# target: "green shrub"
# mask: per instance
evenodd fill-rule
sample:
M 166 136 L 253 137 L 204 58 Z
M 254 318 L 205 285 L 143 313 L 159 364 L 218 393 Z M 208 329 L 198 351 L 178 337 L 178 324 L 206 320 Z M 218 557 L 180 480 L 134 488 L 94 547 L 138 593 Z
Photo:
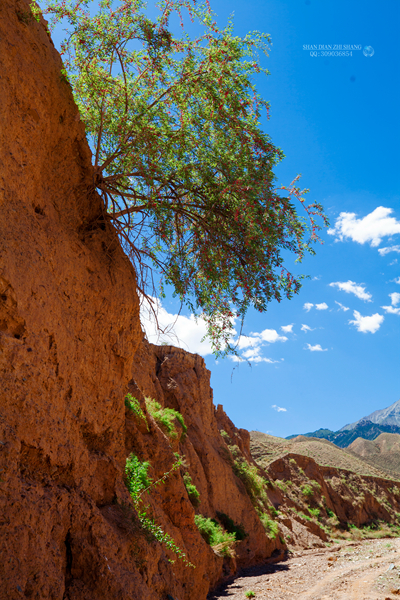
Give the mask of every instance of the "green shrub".
M 277 523 L 271 519 L 271 517 L 265 512 L 261 513 L 259 513 L 259 517 L 268 537 L 274 540 L 276 536 L 279 528 Z
M 242 460 L 240 448 L 236 445 L 228 445 L 229 450 L 234 458 L 241 458 L 241 460 Z
M 220 430 L 220 434 L 229 446 L 230 444 L 231 446 L 231 441 L 230 437 L 226 431 L 222 430 Z
M 233 520 L 227 515 L 225 513 L 217 512 L 218 519 L 224 528 L 228 533 L 234 533 L 237 541 L 241 541 L 247 537 L 248 535 L 245 530 L 243 526 L 235 524 Z
M 318 492 L 322 491 L 321 490 L 321 486 L 317 481 L 313 480 L 310 481 L 310 482 L 314 489 L 315 490 Z
M 233 556 L 234 552 L 233 547 L 236 540 L 235 534 L 226 532 L 220 524 L 214 519 L 208 518 L 201 515 L 195 515 L 195 523 L 202 537 L 216 552 L 218 554 L 225 556 Z
M 195 485 L 193 483 L 189 473 L 187 471 L 183 476 L 183 481 L 190 500 L 192 504 L 194 507 L 198 507 L 201 502 L 200 498 L 200 494 L 197 489 Z
M 318 519 L 320 514 L 320 509 L 316 508 L 309 508 L 308 510 L 311 515 L 315 518 Z
M 304 496 L 309 497 L 310 497 L 314 495 L 314 490 L 312 486 L 308 484 L 304 484 L 301 486 L 301 490 Z
M 187 431 L 183 416 L 179 412 L 172 408 L 162 407 L 160 403 L 155 400 L 150 398 L 146 398 L 146 406 L 148 411 L 155 420 L 168 436 L 175 439 L 177 435 L 175 423 L 174 424 L 175 418 L 180 424 L 183 431 L 181 439 L 183 439 Z
M 265 477 L 263 477 L 263 482 L 266 487 L 270 487 L 272 489 L 274 486 L 273 482 Z
M 305 514 L 302 512 L 298 512 L 297 514 L 302 518 L 308 521 L 311 521 L 312 520 L 310 516 Z
M 264 488 L 265 486 L 265 480 L 258 473 L 258 468 L 254 465 L 249 465 L 243 458 L 239 458 L 234 461 L 233 468 L 235 474 L 241 479 L 245 486 L 246 490 L 253 501 L 260 500 L 267 502 L 267 496 Z
M 150 487 L 152 480 L 147 473 L 150 463 L 146 461 L 143 462 L 139 461 L 138 457 L 132 454 L 127 459 L 125 468 L 127 488 L 134 501 L 148 488 Z
M 290 487 L 293 485 L 291 481 L 289 480 L 285 482 L 281 480 L 276 480 L 275 483 L 284 493 L 287 493 L 289 487 Z
M 254 598 L 255 596 L 255 592 L 251 590 L 247 591 L 245 593 L 246 598 Z
M 147 472 L 150 465 L 148 461 L 141 462 L 133 453 L 127 459 L 125 468 L 126 480 L 126 485 L 130 494 L 141 525 L 144 529 L 153 535 L 156 540 L 162 543 L 179 557 L 183 561 L 186 566 L 194 567 L 194 565 L 188 561 L 186 555 L 176 544 L 172 537 L 167 533 L 152 519 L 147 514 L 147 509 L 143 506 L 141 498 L 145 491 L 149 492 L 150 487 L 163 482 L 170 474 L 181 466 L 181 460 L 177 460 L 171 469 L 155 482 L 152 481 Z
M 145 421 L 147 425 L 147 420 L 145 414 L 142 409 L 140 405 L 139 400 L 134 397 L 130 394 L 128 393 L 126 397 L 125 398 L 125 406 L 132 411 L 134 415 L 140 419 Z
M 331 509 L 327 508 L 326 507 L 326 512 L 329 518 L 333 518 L 337 516 L 336 515 Z
M 269 511 L 272 517 L 276 517 L 280 514 L 278 510 L 273 506 L 272 505 L 269 509 Z

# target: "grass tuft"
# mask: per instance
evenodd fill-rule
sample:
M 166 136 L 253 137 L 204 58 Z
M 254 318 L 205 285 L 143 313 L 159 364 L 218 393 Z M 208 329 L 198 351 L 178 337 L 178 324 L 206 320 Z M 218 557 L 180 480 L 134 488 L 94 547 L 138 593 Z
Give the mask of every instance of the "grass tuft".
M 192 504 L 195 508 L 199 506 L 201 502 L 200 498 L 200 494 L 197 489 L 195 485 L 192 481 L 190 474 L 187 471 L 183 476 L 183 481 L 190 500 Z
M 208 518 L 201 515 L 195 515 L 195 523 L 198 528 L 200 533 L 203 538 L 213 549 L 218 555 L 225 556 L 234 556 L 234 545 L 236 541 L 236 537 L 234 533 L 228 533 L 223 528 L 215 519 Z
M 262 524 L 268 537 L 272 539 L 275 539 L 278 533 L 279 528 L 277 523 L 272 519 L 268 513 L 264 512 L 263 513 L 259 513 L 259 517 Z
M 141 407 L 138 399 L 137 399 L 130 394 L 129 395 L 129 392 L 125 398 L 125 406 L 138 418 L 144 421 L 147 426 L 147 421 L 146 416 Z
M 175 420 L 178 421 L 182 428 L 181 442 L 184 438 L 187 431 L 183 416 L 179 412 L 174 409 L 165 407 L 155 400 L 150 398 L 146 398 L 146 406 L 148 411 L 158 424 L 170 438 L 177 438 L 177 434 Z

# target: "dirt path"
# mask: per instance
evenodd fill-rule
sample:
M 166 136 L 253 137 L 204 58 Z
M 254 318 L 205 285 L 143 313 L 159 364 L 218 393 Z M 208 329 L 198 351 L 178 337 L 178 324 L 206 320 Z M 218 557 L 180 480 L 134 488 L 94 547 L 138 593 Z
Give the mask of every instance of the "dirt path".
M 400 539 L 380 539 L 334 545 L 330 548 L 304 551 L 293 555 L 286 560 L 276 564 L 265 565 L 244 570 L 234 579 L 209 596 L 209 600 L 220 600 L 229 598 L 231 600 L 246 600 L 245 592 L 254 591 L 254 600 L 393 600 L 400 598 Z

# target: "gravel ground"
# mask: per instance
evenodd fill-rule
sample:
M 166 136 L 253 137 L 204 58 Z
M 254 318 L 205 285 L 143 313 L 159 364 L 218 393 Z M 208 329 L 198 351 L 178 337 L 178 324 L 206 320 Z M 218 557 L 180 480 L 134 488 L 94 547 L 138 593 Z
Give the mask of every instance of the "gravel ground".
M 255 600 L 285 600 L 289 599 L 304 600 L 393 600 L 400 597 L 400 538 L 390 538 L 337 544 L 325 549 L 307 550 L 289 555 L 287 559 L 276 564 L 268 564 L 244 570 L 236 577 L 209 595 L 209 600 L 246 600 L 246 592 L 253 591 Z

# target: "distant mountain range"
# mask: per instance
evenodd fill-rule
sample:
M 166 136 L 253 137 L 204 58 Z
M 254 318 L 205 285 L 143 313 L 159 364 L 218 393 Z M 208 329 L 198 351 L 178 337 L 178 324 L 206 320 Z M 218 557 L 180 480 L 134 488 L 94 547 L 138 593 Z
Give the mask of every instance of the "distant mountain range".
M 355 428 L 364 421 L 368 421 L 375 424 L 382 426 L 395 426 L 400 427 L 400 399 L 387 408 L 375 411 L 366 417 L 364 417 L 358 421 L 354 423 L 346 425 L 339 431 L 351 430 Z
M 349 446 L 355 440 L 360 437 L 366 440 L 373 440 L 383 433 L 393 433 L 400 434 L 400 399 L 387 408 L 376 411 L 354 423 L 346 425 L 338 431 L 335 432 L 328 429 L 320 429 L 316 431 L 303 434 L 303 436 L 325 439 L 342 448 Z M 294 439 L 298 434 L 286 437 L 286 439 Z

